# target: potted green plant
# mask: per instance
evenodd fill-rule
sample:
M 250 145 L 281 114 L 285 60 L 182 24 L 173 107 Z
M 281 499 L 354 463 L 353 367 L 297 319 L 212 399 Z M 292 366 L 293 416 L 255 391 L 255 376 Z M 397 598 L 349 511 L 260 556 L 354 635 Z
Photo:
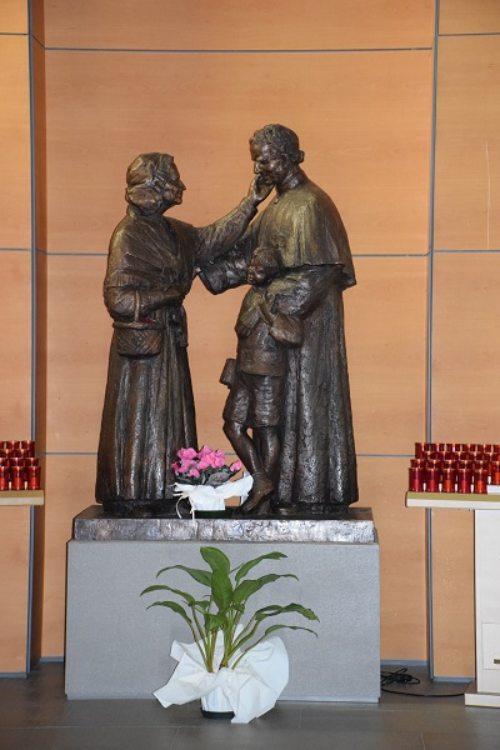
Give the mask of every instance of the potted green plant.
M 221 549 L 204 545 L 199 552 L 209 568 L 201 569 L 188 567 L 182 564 L 168 566 L 158 571 L 157 578 L 176 570 L 182 571 L 208 592 L 204 595 L 193 594 L 163 583 L 149 586 L 141 592 L 141 596 L 155 592 L 168 592 L 177 598 L 156 600 L 147 607 L 163 607 L 180 616 L 188 626 L 195 642 L 189 644 L 173 643 L 171 654 L 179 663 L 168 683 L 154 693 L 162 705 L 181 704 L 200 697 L 204 716 L 215 711 L 224 714 L 224 718 L 233 717 L 233 722 L 246 722 L 270 710 L 288 682 L 288 658 L 282 639 L 271 635 L 282 629 L 301 630 L 317 634 L 309 628 L 292 624 L 267 622 L 281 615 L 296 614 L 310 621 L 319 620 L 314 611 L 294 602 L 285 605 L 271 604 L 258 609 L 245 618 L 249 599 L 264 587 L 283 578 L 299 579 L 292 573 L 268 573 L 257 578 L 250 578 L 249 573 L 265 560 L 280 560 L 288 556 L 276 551 L 267 553 L 231 568 L 231 561 Z

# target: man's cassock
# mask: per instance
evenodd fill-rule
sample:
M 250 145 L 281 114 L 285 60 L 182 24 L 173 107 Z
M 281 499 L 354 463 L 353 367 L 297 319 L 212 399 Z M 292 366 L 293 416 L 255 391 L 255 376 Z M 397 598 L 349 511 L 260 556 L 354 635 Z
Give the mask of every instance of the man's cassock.
M 287 368 L 284 399 L 279 430 L 281 448 L 278 486 L 273 498 L 273 504 L 283 508 L 294 506 L 316 513 L 327 513 L 340 505 L 349 505 L 358 499 L 356 465 L 344 331 L 342 291 L 356 282 L 346 231 L 335 205 L 324 192 L 302 173 L 294 185 L 280 194 L 251 225 L 244 236 L 229 253 L 203 266 L 201 277 L 208 289 L 216 294 L 245 283 L 248 264 L 253 251 L 260 246 L 279 249 L 283 268 L 280 291 L 275 296 L 273 312 L 301 318 L 304 329 L 302 346 L 287 348 Z

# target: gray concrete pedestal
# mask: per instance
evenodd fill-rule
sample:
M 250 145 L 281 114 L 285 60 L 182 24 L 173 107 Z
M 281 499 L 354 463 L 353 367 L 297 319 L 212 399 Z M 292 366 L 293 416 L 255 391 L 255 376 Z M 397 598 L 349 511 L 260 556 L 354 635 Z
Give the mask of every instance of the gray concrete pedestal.
M 108 519 L 96 508 L 77 516 L 73 538 L 68 545 L 67 631 L 66 638 L 66 693 L 69 698 L 146 698 L 167 681 L 176 664 L 169 655 L 172 640 L 191 641 L 189 629 L 178 616 L 163 608 L 145 609 L 156 595 L 138 596 L 145 587 L 155 582 L 155 574 L 160 568 L 180 563 L 195 567 L 206 567 L 198 551 L 203 544 L 219 545 L 235 565 L 269 551 L 283 551 L 289 559 L 262 563 L 251 577 L 257 577 L 268 572 L 295 573 L 300 580 L 283 579 L 262 589 L 248 604 L 250 612 L 269 603 L 285 604 L 295 601 L 316 610 L 320 623 L 300 622 L 298 617 L 278 620 L 314 627 L 319 637 L 298 631 L 280 631 L 290 656 L 290 681 L 281 699 L 302 700 L 376 702 L 380 694 L 379 602 L 379 548 L 370 511 L 358 509 L 346 519 L 297 522 L 301 528 L 292 521 L 247 519 L 235 523 L 223 520 L 178 521 L 171 518 L 162 525 L 158 519 Z M 163 582 L 193 592 L 194 581 L 178 570 Z M 243 541 L 258 534 L 268 541 Z M 312 540 L 318 536 L 329 541 L 299 541 L 299 536 Z

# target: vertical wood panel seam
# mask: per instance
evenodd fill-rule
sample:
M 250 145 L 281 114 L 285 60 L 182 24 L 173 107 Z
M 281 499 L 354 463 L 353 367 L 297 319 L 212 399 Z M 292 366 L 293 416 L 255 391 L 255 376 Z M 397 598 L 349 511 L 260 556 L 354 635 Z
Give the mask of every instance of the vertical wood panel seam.
M 427 439 L 430 443 L 432 436 L 432 373 L 433 339 L 434 250 L 435 210 L 436 137 L 438 94 L 439 26 L 440 18 L 440 0 L 435 0 L 434 54 L 433 65 L 431 127 L 430 180 L 429 209 L 429 238 L 427 320 L 427 371 L 426 394 L 426 431 Z M 429 670 L 430 678 L 434 678 L 434 621 L 433 598 L 433 543 L 432 510 L 426 508 L 426 567 L 427 589 L 427 635 Z
M 30 427 L 31 431 L 31 439 L 35 440 L 36 388 L 37 325 L 36 318 L 36 214 L 35 210 L 36 194 L 35 166 L 35 91 L 33 49 L 33 43 L 31 35 L 32 25 L 32 0 L 28 0 L 28 48 L 29 104 L 30 148 L 30 197 L 31 219 L 31 245 L 30 249 L 31 265 L 31 401 Z M 34 596 L 35 532 L 36 515 L 34 507 L 30 507 L 29 534 L 28 589 L 27 632 L 26 639 L 26 673 L 30 673 L 31 665 L 32 633 L 32 615 Z

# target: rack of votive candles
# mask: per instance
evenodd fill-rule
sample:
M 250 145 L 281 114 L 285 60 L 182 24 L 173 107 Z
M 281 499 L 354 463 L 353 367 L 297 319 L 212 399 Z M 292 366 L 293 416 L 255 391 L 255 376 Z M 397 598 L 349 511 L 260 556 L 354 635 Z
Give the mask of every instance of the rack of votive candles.
M 14 491 L 37 490 L 41 489 L 41 468 L 38 459 L 35 455 L 35 442 L 31 440 L 20 440 L 18 441 L 0 441 L 0 491 Z
M 409 490 L 413 492 L 476 494 L 488 494 L 488 486 L 500 485 L 500 444 L 428 443 L 415 443 L 415 456 L 410 460 L 409 477 Z

